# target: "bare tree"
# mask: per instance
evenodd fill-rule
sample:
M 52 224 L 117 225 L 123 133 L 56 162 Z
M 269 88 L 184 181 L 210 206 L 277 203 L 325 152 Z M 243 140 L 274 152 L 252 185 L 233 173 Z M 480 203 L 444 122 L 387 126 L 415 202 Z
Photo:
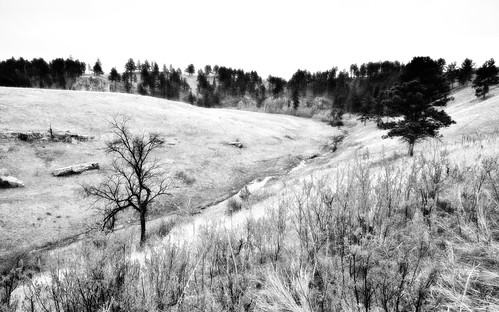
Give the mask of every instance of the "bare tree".
M 152 159 L 151 152 L 164 146 L 164 142 L 158 133 L 139 134 L 133 135 L 127 125 L 129 117 L 115 116 L 109 124 L 114 137 L 111 141 L 106 142 L 106 153 L 113 156 L 113 160 L 111 168 L 102 182 L 97 186 L 83 185 L 85 194 L 96 199 L 94 204 L 103 203 L 99 208 L 103 214 L 102 229 L 113 229 L 115 225 L 117 214 L 131 208 L 139 213 L 141 232 L 139 244 L 143 245 L 146 239 L 146 217 L 151 204 L 161 196 L 172 196 L 168 191 L 173 181 L 166 176 L 164 168 L 158 160 Z

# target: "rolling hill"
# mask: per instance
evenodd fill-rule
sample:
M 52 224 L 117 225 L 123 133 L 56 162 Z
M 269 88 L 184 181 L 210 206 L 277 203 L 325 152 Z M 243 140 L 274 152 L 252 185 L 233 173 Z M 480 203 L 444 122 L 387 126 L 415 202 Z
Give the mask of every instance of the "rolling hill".
M 7 112 L 0 131 L 43 130 L 47 120 L 40 122 L 36 117 L 48 114 L 65 129 L 97 137 L 91 141 L 74 144 L 8 141 L 1 163 L 26 182 L 26 189 L 9 190 L 1 203 L 2 218 L 14 224 L 19 219 L 49 211 L 50 205 L 42 210 L 26 197 L 37 196 L 39 202 L 56 203 L 61 212 L 66 199 L 68 213 L 84 211 L 85 203 L 79 196 L 79 181 L 97 181 L 100 172 L 89 172 L 78 177 L 60 179 L 49 176 L 50 170 L 64 164 L 98 159 L 105 167 L 108 161 L 98 149 L 107 138 L 104 117 L 120 111 L 134 114 L 134 128 L 167 133 L 168 147 L 156 156 L 166 161 L 172 174 L 180 170 L 197 181 L 191 187 L 183 186 L 179 191 L 189 195 L 189 202 L 199 196 L 198 202 L 209 202 L 207 196 L 214 200 L 208 208 L 188 218 L 169 217 L 152 222 L 154 235 L 146 247 L 139 249 L 134 241 L 136 227 L 131 227 L 97 245 L 99 238 L 53 250 L 45 261 L 64 259 L 53 272 L 39 274 L 35 280 L 41 284 L 17 288 L 15 298 L 23 299 L 33 290 L 52 284 L 56 293 L 68 294 L 67 290 L 83 289 L 77 282 L 97 283 L 110 294 L 113 303 L 125 288 L 130 292 L 141 280 L 142 296 L 133 291 L 127 299 L 115 302 L 132 306 L 167 304 L 178 307 L 241 308 L 249 304 L 258 309 L 272 311 L 284 306 L 297 311 L 315 311 L 322 305 L 328 310 L 356 311 L 359 306 L 374 310 L 383 305 L 388 310 L 403 306 L 434 310 L 498 310 L 499 304 L 496 295 L 499 283 L 496 261 L 499 235 L 495 187 L 499 181 L 498 159 L 499 151 L 499 89 L 495 87 L 485 100 L 476 99 L 470 87 L 454 90 L 452 100 L 445 109 L 457 123 L 441 131 L 443 137 L 416 145 L 415 157 L 406 157 L 406 146 L 396 139 L 380 139 L 385 132 L 376 128 L 374 122 L 359 123 L 354 115 L 345 116 L 345 126 L 338 130 L 307 119 L 219 109 L 206 110 L 178 103 L 127 95 L 46 93 L 34 90 L 36 100 L 26 100 L 20 90 L 0 90 L 0 109 Z M 241 211 L 227 213 L 231 200 L 242 201 Z M 39 235 L 43 231 L 26 230 L 26 222 L 17 225 L 27 235 Z M 114 284 L 114 275 L 128 277 L 122 287 Z M 237 149 L 225 143 L 237 139 L 246 147 Z M 332 137 L 343 136 L 343 141 L 332 151 Z M 67 218 L 79 222 L 92 219 L 81 215 Z M 172 228 L 161 233 L 165 220 L 172 221 Z M 96 279 L 88 272 L 100 272 L 105 278 Z M 80 123 L 66 116 L 85 117 Z M 234 192 L 247 185 L 246 194 Z M 184 300 L 175 300 L 179 288 Z M 58 110 L 45 102 L 58 102 Z M 59 278 L 60 269 L 71 273 Z M 64 97 L 70 97 L 72 104 L 65 104 Z M 27 104 L 35 106 L 34 110 L 25 110 Z M 85 107 L 89 100 L 99 104 Z M 45 304 L 52 299 L 37 298 Z M 76 291 L 68 296 L 80 298 Z M 186 198 L 177 195 L 178 203 Z M 9 110 L 4 102 L 16 108 Z
M 134 131 L 161 132 L 166 140 L 166 147 L 154 156 L 166 164 L 167 171 L 172 176 L 179 173 L 195 180 L 192 185 L 179 184 L 171 201 L 162 203 L 157 216 L 178 208 L 192 210 L 236 192 L 245 184 L 256 178 L 285 173 L 302 159 L 318 153 L 321 147 L 336 130 L 320 122 L 290 116 L 272 115 L 223 109 L 206 109 L 182 103 L 135 95 L 109 93 L 10 88 L 0 88 L 0 133 L 3 137 L 0 142 L 0 168 L 5 168 L 25 183 L 26 188 L 0 190 L 0 234 L 2 238 L 0 253 L 47 244 L 84 231 L 87 223 L 92 223 L 94 211 L 89 208 L 89 201 L 82 199 L 80 182 L 98 182 L 101 172 L 91 171 L 78 176 L 59 178 L 51 176 L 53 169 L 86 162 L 99 162 L 102 169 L 106 169 L 111 161 L 103 152 L 104 142 L 110 138 L 108 122 L 114 114 L 123 114 L 133 117 L 130 126 Z M 66 131 L 94 137 L 91 141 L 66 143 L 45 141 L 26 142 L 6 137 L 11 132 L 47 132 L 50 126 L 55 131 Z M 226 143 L 239 140 L 245 147 L 240 149 Z

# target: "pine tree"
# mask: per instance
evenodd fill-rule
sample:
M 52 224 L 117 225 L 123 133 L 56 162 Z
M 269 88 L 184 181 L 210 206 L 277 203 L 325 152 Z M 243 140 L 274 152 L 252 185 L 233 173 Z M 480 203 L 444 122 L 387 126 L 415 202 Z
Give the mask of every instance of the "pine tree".
M 117 82 L 119 82 L 121 78 L 115 67 L 114 66 L 111 70 L 110 74 L 108 78 L 109 80 L 114 82 L 114 91 L 116 91 L 117 86 Z
M 445 76 L 450 84 L 451 88 L 452 88 L 455 81 L 458 77 L 459 75 L 459 71 L 457 68 L 457 64 L 454 62 L 447 65 L 446 70 Z
M 93 67 L 93 71 L 96 76 L 99 76 L 103 74 L 103 72 L 100 60 L 98 58 L 94 66 Z
M 195 68 L 193 64 L 189 64 L 187 68 L 185 70 L 186 73 L 190 75 L 194 74 L 195 72 Z
M 299 98 L 299 92 L 298 88 L 294 88 L 292 92 L 292 97 L 291 97 L 293 105 L 293 109 L 296 111 L 298 108 L 300 103 Z
M 462 63 L 460 68 L 459 71 L 459 75 L 458 79 L 460 85 L 464 85 L 471 80 L 474 69 L 474 65 L 475 65 L 471 59 L 466 58 Z
M 125 65 L 125 71 L 124 76 L 125 76 L 123 80 L 125 83 L 125 87 L 128 93 L 132 91 L 133 82 L 137 81 L 136 80 L 136 76 L 135 71 L 137 68 L 132 58 L 130 58 Z
M 205 68 L 205 73 L 208 77 L 212 72 L 212 68 L 211 65 L 206 65 Z
M 366 125 L 367 121 L 371 118 L 372 114 L 372 110 L 374 109 L 375 103 L 374 99 L 369 95 L 367 97 L 363 98 L 361 103 L 360 110 L 359 109 L 360 117 L 357 119 L 362 122 L 363 122 L 364 126 Z
M 394 122 L 381 122 L 377 127 L 390 131 L 382 138 L 388 138 L 399 137 L 408 144 L 408 152 L 409 156 L 413 156 L 414 150 L 414 144 L 429 137 L 438 137 L 440 128 L 449 126 L 455 122 L 442 110 L 438 110 L 433 107 L 431 100 L 425 95 L 427 88 L 418 80 L 412 81 L 394 85 L 390 91 L 390 97 L 384 100 L 385 103 L 389 103 L 389 106 L 396 110 L 397 115 L 404 118 Z
M 195 98 L 191 90 L 190 92 L 189 90 L 188 101 L 190 104 L 194 104 L 195 100 Z
M 484 99 L 489 90 L 490 86 L 499 84 L 499 78 L 498 76 L 499 70 L 495 64 L 494 59 L 490 59 L 483 64 L 476 72 L 476 76 L 473 82 L 472 86 L 475 90 L 475 95 L 478 97 L 482 96 Z

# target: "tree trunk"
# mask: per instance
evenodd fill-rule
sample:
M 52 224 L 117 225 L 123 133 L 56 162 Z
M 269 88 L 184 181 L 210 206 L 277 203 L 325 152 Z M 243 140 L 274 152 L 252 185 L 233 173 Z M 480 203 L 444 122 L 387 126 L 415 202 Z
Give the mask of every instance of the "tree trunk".
M 414 147 L 415 143 L 413 142 L 409 142 L 409 156 L 412 157 L 413 157 L 414 151 Z
M 142 207 L 141 206 L 140 217 L 140 225 L 141 229 L 140 240 L 140 246 L 143 246 L 146 240 L 146 210 Z
M 52 175 L 56 177 L 72 175 L 77 174 L 79 174 L 85 171 L 92 170 L 98 170 L 99 168 L 99 164 L 97 163 L 87 163 L 85 164 L 81 164 L 57 169 L 52 172 Z

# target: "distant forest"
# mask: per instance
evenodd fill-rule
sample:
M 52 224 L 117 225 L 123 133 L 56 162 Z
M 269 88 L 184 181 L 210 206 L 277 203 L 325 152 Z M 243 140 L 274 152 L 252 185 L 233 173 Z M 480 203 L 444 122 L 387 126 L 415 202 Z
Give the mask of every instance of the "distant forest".
M 0 86 L 15 87 L 57 88 L 58 89 L 69 89 L 72 83 L 79 77 L 85 73 L 86 63 L 70 58 L 66 59 L 58 58 L 53 60 L 48 63 L 42 58 L 36 58 L 30 61 L 22 58 L 16 59 L 13 58 L 0 62 Z
M 392 115 L 387 99 L 393 96 L 393 87 L 417 79 L 428 92 L 434 105 L 438 105 L 439 97 L 446 98 L 452 86 L 469 84 L 476 70 L 487 75 L 498 76 L 493 58 L 477 70 L 471 59 L 466 58 L 459 66 L 455 63 L 447 64 L 444 59 L 434 60 L 428 57 L 416 57 L 410 62 L 404 65 L 397 61 L 370 62 L 359 65 L 353 63 L 348 70 L 339 71 L 337 67 L 313 73 L 306 70 L 297 70 L 289 80 L 270 75 L 265 80 L 255 71 L 246 72 L 241 69 L 234 69 L 229 67 L 208 65 L 197 71 L 197 90 L 191 90 L 180 68 L 160 66 L 155 62 L 128 60 L 121 74 L 113 67 L 108 77 L 112 91 L 119 91 L 179 100 L 205 107 L 223 106 L 224 99 L 249 97 L 258 108 L 266 99 L 284 97 L 295 110 L 317 97 L 330 99 L 332 116 L 347 112 L 360 114 L 364 121 L 369 118 Z M 0 85 L 11 87 L 26 87 L 70 89 L 72 85 L 87 70 L 86 64 L 78 60 L 58 58 L 48 62 L 41 58 L 30 60 L 11 58 L 0 63 Z M 486 77 L 472 85 L 477 88 L 477 95 L 485 95 L 493 81 Z M 98 59 L 94 66 L 87 69 L 96 76 L 103 75 L 101 63 Z M 196 73 L 194 65 L 190 64 L 184 71 L 188 76 Z

